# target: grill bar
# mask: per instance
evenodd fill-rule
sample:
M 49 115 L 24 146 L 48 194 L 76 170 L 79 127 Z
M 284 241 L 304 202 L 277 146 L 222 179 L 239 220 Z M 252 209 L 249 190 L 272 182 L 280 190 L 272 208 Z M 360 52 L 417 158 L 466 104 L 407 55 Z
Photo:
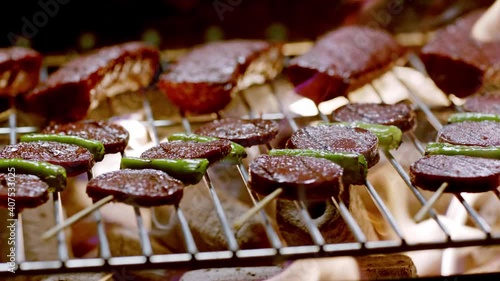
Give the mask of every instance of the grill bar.
M 188 223 L 183 213 L 183 212 L 179 206 L 176 206 L 176 212 L 179 222 L 180 223 L 183 235 L 186 245 L 187 252 L 193 255 L 194 255 L 199 252 L 198 251 L 197 247 Z
M 479 215 L 470 205 L 463 197 L 461 194 L 457 193 L 455 196 L 460 202 L 464 207 L 469 214 L 472 219 L 481 230 L 489 237 L 491 236 L 491 228 L 487 222 L 479 216 Z
M 415 147 L 419 152 L 419 153 L 423 155 L 425 151 L 425 149 L 422 144 L 414 134 L 413 132 L 410 132 L 406 134 L 406 135 Z
M 377 206 L 382 212 L 384 216 L 388 221 L 391 226 L 401 240 L 404 241 L 404 238 L 402 233 L 397 226 L 397 224 L 393 216 L 389 212 L 387 206 L 386 206 L 375 191 L 372 184 L 366 179 L 365 185 L 370 193 Z M 334 202 L 341 213 L 344 219 L 359 242 L 364 243 L 366 242 L 366 238 L 359 226 L 349 213 L 344 203 L 340 201 L 340 205 Z M 317 106 L 318 115 L 323 122 L 329 122 L 329 118 Z M 382 94 L 376 89 L 376 87 L 370 84 L 372 89 L 375 91 L 383 102 Z M 376 197 L 372 195 L 377 195 Z
M 347 224 L 349 228 L 358 242 L 361 243 L 366 243 L 367 239 L 360 227 L 350 213 L 347 207 L 343 201 L 341 200 L 338 202 L 332 198 L 332 201 L 335 205 L 341 214 L 344 220 Z M 318 115 L 322 121 L 327 122 L 329 122 L 329 118 L 322 112 L 321 111 L 319 107 L 317 107 Z
M 274 229 L 267 215 L 264 210 L 259 210 L 263 220 L 266 233 L 269 240 L 272 246 L 277 249 L 282 247 L 282 244 L 280 240 L 278 235 Z M 237 166 L 239 172 L 244 182 L 245 186 L 252 201 L 254 205 L 259 203 L 258 195 L 249 188 L 248 183 L 249 177 L 247 172 L 243 164 L 239 163 Z
M 389 72 L 394 75 L 397 80 L 407 89 L 410 94 L 410 97 L 413 103 L 419 107 L 426 116 L 426 117 L 429 122 L 436 130 L 440 130 L 442 128 L 442 124 L 432 112 L 428 106 L 424 103 L 418 95 L 414 93 L 414 92 L 411 88 L 406 82 L 393 72 Z
M 195 255 L 198 251 L 197 247 L 187 221 L 180 207 L 175 205 L 176 211 L 177 217 L 178 217 L 181 228 L 185 242 L 187 251 L 193 255 Z M 151 132 L 152 138 L 156 146 L 160 143 L 157 130 L 154 121 L 153 115 L 150 104 L 149 100 L 145 93 L 143 96 L 143 107 L 145 111 L 146 118 L 149 124 L 149 128 Z M 156 213 L 153 211 L 152 215 L 155 216 Z M 158 226 L 161 227 L 161 225 Z
M 106 235 L 104 223 L 101 216 L 100 211 L 101 210 L 96 210 L 94 213 L 95 220 L 97 225 L 97 232 L 99 240 L 99 250 L 101 257 L 101 258 L 106 259 L 111 257 L 109 245 Z M 87 174 L 87 178 L 89 182 L 93 177 L 93 169 L 91 169 Z
M 379 195 L 376 191 L 372 184 L 368 181 L 367 182 L 366 180 L 365 185 L 367 189 L 381 213 L 387 221 L 398 237 L 400 240 L 405 241 L 403 233 L 397 224 L 396 220 L 390 212 L 388 208 L 382 200 Z
M 409 175 L 405 172 L 404 168 L 399 164 L 392 154 L 388 151 L 384 151 L 384 154 L 391 164 L 395 169 L 408 187 L 410 189 L 417 199 L 423 206 L 427 202 L 425 198 L 417 188 L 412 185 L 410 179 Z M 447 240 L 450 240 L 450 234 L 447 228 L 440 220 L 437 216 L 435 211 L 432 207 L 429 211 L 430 216 L 434 219 L 440 228 L 445 234 L 447 236 Z
M 227 218 L 225 214 L 224 209 L 216 192 L 207 170 L 207 174 L 204 175 L 203 179 L 208 190 L 211 196 L 214 203 L 215 210 L 222 227 L 229 250 L 234 252 L 238 250 L 238 244 L 234 235 L 231 227 L 228 222 Z M 191 133 L 191 125 L 189 121 L 186 117 L 182 117 L 182 122 L 184 129 L 188 134 Z
M 321 234 L 318 228 L 310 216 L 305 205 L 303 201 L 295 201 L 295 204 L 298 209 L 311 236 L 311 237 L 316 245 L 324 245 L 325 243 L 324 239 Z M 282 113 L 293 131 L 297 131 L 299 128 L 294 118 L 291 117 L 285 109 L 276 91 L 273 82 L 269 83 L 272 93 L 277 103 L 281 113 Z
M 324 238 L 323 237 L 321 233 L 317 227 L 314 223 L 303 201 L 294 201 L 294 202 L 302 217 L 314 243 L 315 244 L 319 246 L 321 246 L 325 244 Z
M 109 259 L 111 256 L 111 254 L 108 241 L 106 234 L 104 225 L 101 214 L 99 210 L 97 210 L 94 214 L 95 220 L 97 224 L 97 231 L 99 242 L 99 249 L 100 257 L 105 260 Z
M 59 259 L 64 262 L 68 260 L 69 257 L 68 252 L 66 241 L 65 231 L 59 231 L 57 235 L 57 244 Z M 58 192 L 56 193 L 52 193 L 53 209 L 54 207 L 55 224 L 57 225 L 62 224 L 64 220 L 63 214 L 63 210 L 62 205 L 60 199 L 60 193 Z
M 146 229 L 143 222 L 139 207 L 134 207 L 134 211 L 136 216 L 136 220 L 137 224 L 139 237 L 141 245 L 142 250 L 142 254 L 147 257 L 151 256 L 153 252 L 152 249 L 150 240 Z
M 235 252 L 237 251 L 239 247 L 235 237 L 232 231 L 232 229 L 225 214 L 223 207 L 217 194 L 210 178 L 208 172 L 204 177 L 205 185 L 206 185 L 214 203 L 214 206 L 216 210 L 217 215 L 221 223 L 223 231 L 227 241 L 229 250 Z
M 342 216 L 344 220 L 347 224 L 349 228 L 358 242 L 363 244 L 367 242 L 367 239 L 365 235 L 358 224 L 349 211 L 347 207 L 343 201 L 341 200 L 338 202 L 332 198 L 332 201 L 336 206 Z

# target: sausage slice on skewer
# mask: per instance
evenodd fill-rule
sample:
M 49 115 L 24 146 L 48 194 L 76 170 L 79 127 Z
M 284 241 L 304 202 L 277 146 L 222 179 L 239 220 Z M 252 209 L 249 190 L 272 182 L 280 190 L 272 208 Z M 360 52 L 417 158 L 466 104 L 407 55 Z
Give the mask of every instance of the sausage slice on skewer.
M 269 194 L 279 188 L 283 188 L 279 198 L 294 200 L 326 200 L 333 196 L 337 196 L 343 192 L 342 177 L 343 169 L 338 165 L 326 159 L 302 156 L 276 156 L 262 155 L 253 160 L 249 167 L 250 177 L 249 186 L 256 192 L 263 195 Z
M 87 185 L 87 194 L 95 201 L 97 201 L 111 195 L 118 201 L 133 205 L 145 207 L 173 204 L 178 204 L 182 198 L 184 185 L 178 180 L 171 177 L 164 172 L 158 170 L 148 169 L 139 170 L 131 169 L 124 169 L 103 174 L 89 181 Z
M 349 103 L 335 110 L 332 114 L 333 121 L 338 122 L 350 122 L 359 121 L 376 124 L 385 125 L 393 125 L 404 131 L 412 130 L 416 124 L 416 115 L 410 105 L 404 103 L 392 104 L 362 103 Z
M 15 177 L 10 177 L 6 174 L 0 173 L 0 207 L 7 208 L 9 207 L 9 200 L 14 200 L 16 209 L 30 208 L 34 208 L 48 201 L 49 197 L 48 192 L 49 185 L 36 176 L 24 174 L 16 174 Z M 15 191 L 13 193 L 8 189 L 14 187 Z
M 463 156 L 431 155 L 433 156 L 426 156 L 418 160 L 410 166 L 410 176 L 412 184 L 426 190 L 436 191 L 444 182 L 448 183 L 448 186 L 444 192 L 485 192 L 497 188 L 500 184 L 500 160 Z
M 0 158 L 9 159 L 17 158 L 21 159 L 47 162 L 56 165 L 62 166 L 66 171 L 68 177 L 75 176 L 90 171 L 94 164 L 94 159 L 90 151 L 82 147 L 75 145 L 56 142 L 44 141 L 37 141 L 35 142 L 23 142 L 13 145 L 8 145 L 0 151 Z
M 500 146 L 500 122 L 487 121 L 475 122 L 466 121 L 447 125 L 440 130 L 437 137 L 439 142 L 443 142 L 458 145 L 481 146 L 485 147 L 490 146 Z
M 112 122 L 101 120 L 99 121 L 89 120 L 64 124 L 57 124 L 49 126 L 41 130 L 41 134 L 57 134 L 77 136 L 87 139 L 94 140 L 101 142 L 104 146 L 106 154 L 118 153 L 124 151 L 128 143 L 129 137 L 129 133 L 126 129 L 119 125 L 111 123 Z
M 492 114 L 500 114 L 500 91 L 497 92 L 471 96 L 467 98 L 465 103 L 462 108 L 466 111 L 471 112 L 483 113 Z
M 249 147 L 255 145 L 265 144 L 271 141 L 279 132 L 279 126 L 277 122 L 270 120 L 257 119 L 247 120 L 235 118 L 223 118 L 225 119 L 215 120 L 201 127 L 195 131 L 195 134 L 214 137 L 222 139 L 226 139 L 234 142 L 246 147 Z
M 379 161 L 380 157 L 378 151 L 378 138 L 374 134 L 367 130 L 359 128 L 353 128 L 344 126 L 328 125 L 322 125 L 320 126 L 310 126 L 302 128 L 293 133 L 287 144 L 287 148 L 312 149 L 316 149 L 325 150 L 333 152 L 350 152 L 362 154 L 366 159 L 368 167 L 372 167 Z
M 194 159 L 205 158 L 212 164 L 222 159 L 231 152 L 231 142 L 227 140 L 216 140 L 209 142 L 192 142 L 176 141 L 166 142 L 147 150 L 141 154 L 141 158 L 154 159 Z

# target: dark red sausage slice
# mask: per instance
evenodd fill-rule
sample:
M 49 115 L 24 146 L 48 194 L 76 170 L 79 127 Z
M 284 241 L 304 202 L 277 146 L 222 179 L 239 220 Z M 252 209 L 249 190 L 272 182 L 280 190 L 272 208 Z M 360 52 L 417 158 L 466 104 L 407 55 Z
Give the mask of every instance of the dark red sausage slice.
M 495 93 L 491 93 L 483 95 L 475 95 L 467 98 L 465 103 L 463 106 L 463 110 L 470 112 L 484 113 L 495 114 L 500 114 L 500 91 Z
M 410 105 L 404 103 L 392 104 L 361 103 L 349 103 L 335 110 L 332 114 L 333 121 L 340 122 L 348 122 L 359 121 L 376 124 L 387 125 L 395 125 L 403 131 L 407 131 L 413 129 L 416 123 L 416 115 Z
M 255 145 L 265 144 L 271 141 L 277 134 L 279 130 L 279 125 L 277 122 L 270 120 L 255 119 L 251 120 L 246 120 L 234 118 L 223 118 L 225 119 L 216 120 L 205 125 L 195 131 L 195 134 L 214 137 L 222 139 L 226 139 L 234 142 L 246 147 L 249 147 Z
M 141 158 L 154 159 L 185 159 L 206 158 L 211 164 L 220 160 L 229 154 L 231 150 L 231 143 L 227 140 L 217 140 L 215 141 L 203 143 L 193 142 L 175 141 L 162 143 L 158 146 L 156 146 L 147 150 L 141 154 Z
M 9 204 L 10 200 L 14 199 L 15 208 L 19 210 L 23 208 L 34 208 L 45 203 L 49 199 L 48 190 L 49 186 L 43 181 L 36 176 L 23 174 L 15 174 L 15 176 L 10 176 L 7 174 L 0 174 L 0 207 L 6 208 L 11 207 Z M 15 188 L 15 195 L 9 194 L 9 187 Z
M 482 146 L 500 146 L 500 122 L 486 121 L 481 122 L 465 122 L 455 123 L 447 125 L 440 130 L 438 134 L 438 141 L 459 145 Z
M 410 176 L 412 184 L 423 189 L 434 191 L 438 189 L 444 182 L 448 182 L 448 186 L 444 192 L 470 192 L 472 193 L 488 191 L 497 188 L 500 184 L 500 160 L 462 156 L 431 155 L 421 158 L 410 166 Z
M 93 155 L 85 148 L 75 145 L 62 143 L 38 141 L 36 142 L 23 142 L 13 145 L 9 145 L 0 151 L 0 158 L 4 158 L 8 159 L 17 158 L 28 160 L 41 161 L 64 167 L 68 177 L 75 176 L 90 171 L 94 164 Z
M 378 151 L 378 138 L 372 133 L 367 130 L 359 128 L 353 128 L 342 126 L 330 125 L 332 126 L 322 125 L 320 126 L 310 126 L 302 128 L 293 133 L 287 144 L 287 148 L 310 149 L 319 149 L 334 152 L 353 152 L 363 154 L 367 161 L 368 167 L 372 167 L 379 161 L 380 157 Z
M 113 195 L 115 200 L 129 204 L 146 207 L 173 204 L 178 204 L 182 198 L 184 185 L 178 180 L 171 177 L 164 172 L 151 169 L 134 170 L 136 169 L 124 169 L 103 174 L 89 181 L 86 192 L 95 202 L 109 195 Z
M 252 189 L 259 194 L 266 195 L 279 188 L 284 189 L 279 198 L 295 200 L 326 200 L 333 196 L 338 196 L 343 190 L 342 180 L 341 180 L 343 169 L 338 165 L 328 160 L 319 158 L 300 156 L 277 156 L 261 155 L 251 162 L 249 168 L 250 179 L 249 184 Z
M 78 136 L 87 139 L 99 141 L 104 145 L 106 154 L 116 153 L 124 151 L 128 143 L 129 137 L 129 132 L 121 126 L 107 121 L 103 121 L 85 120 L 85 121 L 63 124 L 58 124 L 47 127 L 41 130 L 41 133 L 46 134 L 58 134 Z

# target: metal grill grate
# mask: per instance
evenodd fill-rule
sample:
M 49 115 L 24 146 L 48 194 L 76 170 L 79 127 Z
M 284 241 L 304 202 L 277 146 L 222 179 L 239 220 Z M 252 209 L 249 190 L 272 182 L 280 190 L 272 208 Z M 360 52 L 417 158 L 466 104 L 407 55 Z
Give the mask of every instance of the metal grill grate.
M 16 232 L 17 242 L 18 273 L 34 274 L 39 273 L 56 273 L 82 271 L 103 271 L 125 266 L 130 269 L 176 268 L 180 266 L 192 268 L 197 268 L 275 264 L 283 261 L 309 257 L 378 254 L 433 249 L 500 244 L 500 234 L 491 232 L 491 227 L 459 193 L 454 196 L 465 209 L 469 217 L 484 234 L 484 238 L 464 240 L 453 240 L 450 232 L 439 217 L 436 210 L 431 209 L 428 214 L 437 224 L 446 237 L 445 242 L 411 243 L 405 239 L 402 228 L 398 224 L 394 216 L 371 182 L 366 181 L 365 188 L 385 221 L 396 235 L 397 239 L 380 241 L 369 241 L 343 201 L 332 198 L 332 202 L 336 207 L 352 233 L 356 242 L 336 244 L 326 244 L 323 236 L 311 217 L 304 202 L 297 201 L 295 204 L 311 236 L 314 245 L 293 246 L 285 246 L 272 223 L 264 211 L 259 211 L 271 248 L 253 249 L 240 249 L 217 193 L 217 188 L 211 178 L 213 170 L 209 170 L 203 181 L 211 197 L 228 246 L 226 251 L 206 252 L 199 251 L 185 215 L 181 208 L 176 207 L 175 212 L 181 227 L 186 249 L 186 253 L 166 254 L 153 254 L 151 242 L 144 224 L 139 208 L 134 208 L 142 254 L 138 256 L 112 257 L 101 213 L 97 211 L 93 213 L 97 226 L 97 233 L 99 240 L 99 258 L 75 259 L 69 257 L 65 233 L 61 231 L 57 236 L 58 261 L 25 261 L 24 254 L 22 217 L 19 213 Z M 151 138 L 157 145 L 160 141 L 158 128 L 179 125 L 179 123 L 171 120 L 155 120 L 149 99 L 144 93 L 142 102 L 145 118 L 144 123 L 150 131 Z M 300 129 L 296 118 L 290 114 L 274 86 L 270 81 L 271 94 L 280 111 L 267 114 L 263 118 L 276 119 L 285 119 L 292 131 Z M 393 151 L 381 151 L 419 202 L 423 205 L 428 201 L 419 190 L 411 184 L 409 176 L 401 164 L 397 161 Z M 427 120 L 437 130 L 443 126 L 434 114 L 403 80 L 393 73 L 410 94 L 410 98 L 415 106 L 425 114 Z M 10 143 L 15 143 L 18 134 L 37 130 L 32 127 L 18 127 L 16 123 L 16 114 L 14 109 L 9 118 L 9 128 L 0 128 L 0 134 L 9 135 Z M 259 203 L 259 197 L 247 187 L 248 178 L 247 169 L 243 163 L 238 163 L 236 167 L 253 203 Z M 58 192 L 52 195 L 55 223 L 63 222 L 62 204 Z M 243 92 L 236 96 L 247 111 L 246 117 L 256 117 L 254 110 Z M 406 133 L 405 141 L 411 142 L 419 152 L 423 153 L 423 146 L 414 133 Z M 186 133 L 191 131 L 191 123 L 187 117 L 181 116 L 180 123 Z M 412 67 L 423 72 L 415 55 L 410 60 Z M 319 121 L 330 121 L 318 108 L 318 115 L 313 119 Z M 0 275 L 7 275 L 8 265 L 0 264 Z M 383 99 L 376 86 L 372 84 L 373 90 Z M 495 196 L 500 199 L 498 190 L 494 190 Z

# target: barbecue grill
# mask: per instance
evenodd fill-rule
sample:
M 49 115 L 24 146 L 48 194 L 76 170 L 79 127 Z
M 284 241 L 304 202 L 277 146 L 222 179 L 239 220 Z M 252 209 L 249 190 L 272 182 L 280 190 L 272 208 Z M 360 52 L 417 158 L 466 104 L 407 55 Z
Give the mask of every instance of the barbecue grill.
M 416 242 L 406 240 L 403 227 L 399 225 L 376 185 L 370 181 L 370 173 L 364 187 L 380 212 L 380 217 L 395 234 L 396 239 L 369 242 L 343 201 L 332 200 L 357 241 L 349 243 L 327 244 L 313 221 L 304 202 L 294 202 L 315 244 L 298 246 L 286 246 L 275 227 L 264 211 L 255 215 L 260 217 L 271 247 L 255 249 L 240 249 L 219 199 L 217 183 L 213 180 L 216 170 L 211 168 L 202 183 L 209 192 L 227 243 L 227 249 L 222 251 L 199 252 L 182 208 L 176 207 L 175 212 L 181 227 L 186 249 L 186 253 L 154 254 L 143 217 L 138 207 L 129 207 L 134 209 L 142 255 L 132 256 L 112 256 L 100 210 L 92 213 L 97 227 L 99 254 L 98 258 L 71 258 L 69 252 L 65 232 L 59 232 L 57 236 L 58 260 L 33 261 L 25 260 L 23 237 L 22 213 L 17 217 L 16 244 L 18 267 L 15 274 L 46 274 L 72 272 L 119 271 L 124 267 L 128 270 L 143 269 L 207 268 L 214 267 L 271 265 L 302 258 L 382 254 L 434 249 L 458 248 L 472 246 L 500 245 L 500 232 L 495 232 L 490 225 L 466 199 L 467 194 L 454 194 L 453 202 L 461 205 L 476 228 L 482 232 L 483 238 L 455 239 L 437 210 L 433 208 L 428 213 L 445 237 L 444 241 Z M 238 115 L 244 118 L 260 117 L 264 119 L 282 120 L 281 124 L 294 132 L 303 125 L 321 121 L 329 121 L 328 116 L 317 107 L 317 113 L 306 116 L 290 110 L 290 87 L 286 87 L 285 79 L 280 79 L 239 92 L 234 98 L 232 104 L 220 115 L 189 116 L 173 115 L 176 111 L 156 89 L 148 89 L 139 96 L 136 92 L 134 102 L 127 101 L 135 107 L 142 104 L 140 123 L 146 127 L 152 144 L 157 144 L 171 132 L 191 132 L 191 128 L 220 117 Z M 443 111 L 429 107 L 411 85 L 395 70 L 388 74 L 406 91 L 419 116 L 419 127 L 439 130 L 444 122 L 436 113 Z M 401 163 L 399 151 L 380 151 L 406 185 L 400 188 L 408 188 L 420 204 L 424 205 L 428 199 L 420 190 L 411 184 L 407 171 Z M 15 143 L 18 135 L 37 131 L 38 127 L 27 124 L 19 124 L 16 110 L 10 110 L 8 119 L 0 129 L 0 134 L 4 142 Z M 418 129 L 414 132 L 406 133 L 403 141 L 414 146 L 415 151 L 423 153 L 425 143 L 435 131 Z M 257 204 L 261 198 L 247 187 L 248 177 L 246 163 L 240 162 L 234 167 L 239 173 L 239 181 L 246 186 L 252 203 Z M 55 223 L 59 224 L 64 220 L 60 195 L 53 192 L 51 201 Z M 107 117 L 127 113 L 115 108 L 117 101 L 111 100 L 99 108 Z M 368 85 L 381 101 L 387 100 L 388 93 L 384 93 L 377 80 Z M 418 71 L 425 75 L 425 71 L 417 56 L 411 55 L 407 67 Z M 4 262 L 0 267 L 0 276 L 12 276 Z M 494 189 L 495 204 L 500 204 L 500 193 Z M 158 220 L 153 209 L 153 227 L 160 227 Z M 293 44 L 287 44 L 285 48 L 293 48 Z M 164 100 L 160 106 L 157 99 Z M 450 111 L 455 108 L 443 108 Z

